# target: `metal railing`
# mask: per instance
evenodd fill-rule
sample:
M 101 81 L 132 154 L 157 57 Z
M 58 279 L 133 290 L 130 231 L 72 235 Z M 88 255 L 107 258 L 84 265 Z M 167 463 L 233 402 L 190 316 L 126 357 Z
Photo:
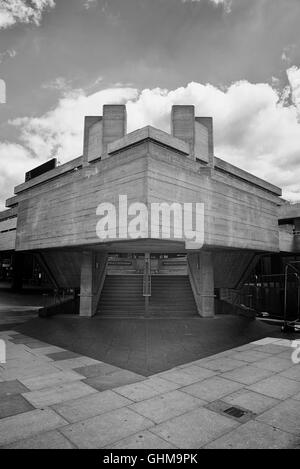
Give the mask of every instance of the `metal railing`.
M 151 297 L 152 284 L 151 271 L 151 261 L 150 256 L 146 254 L 145 256 L 145 260 L 143 278 L 143 296 L 148 298 Z

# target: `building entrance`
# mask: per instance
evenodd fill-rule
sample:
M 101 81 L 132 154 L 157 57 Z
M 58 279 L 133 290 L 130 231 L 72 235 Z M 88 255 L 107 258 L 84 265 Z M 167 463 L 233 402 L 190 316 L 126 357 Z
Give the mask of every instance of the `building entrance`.
M 189 279 L 187 267 L 187 257 L 181 254 L 141 253 L 134 254 L 114 254 L 109 256 L 107 273 L 98 308 L 98 314 L 107 317 L 174 317 L 197 316 L 197 311 L 194 298 Z

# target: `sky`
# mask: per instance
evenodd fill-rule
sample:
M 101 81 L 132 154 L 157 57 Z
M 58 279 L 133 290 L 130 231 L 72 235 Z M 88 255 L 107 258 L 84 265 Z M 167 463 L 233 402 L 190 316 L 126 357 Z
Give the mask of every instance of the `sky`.
M 198 116 L 212 116 L 214 120 L 216 156 L 238 166 L 283 188 L 283 196 L 290 201 L 300 201 L 300 0 L 29 0 L 0 0 L 0 210 L 5 208 L 5 199 L 13 195 L 14 186 L 24 181 L 24 173 L 55 156 L 62 163 L 82 155 L 83 123 L 85 115 L 101 115 L 103 104 L 122 103 L 127 105 L 129 132 L 148 124 L 170 132 L 170 113 L 172 104 L 194 104 Z M 6 84 L 6 98 L 2 91 Z

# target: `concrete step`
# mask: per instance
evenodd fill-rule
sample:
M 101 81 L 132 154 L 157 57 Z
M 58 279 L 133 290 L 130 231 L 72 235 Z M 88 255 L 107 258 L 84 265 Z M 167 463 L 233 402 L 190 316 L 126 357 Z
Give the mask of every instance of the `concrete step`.
M 149 308 L 148 315 L 155 317 L 188 317 L 197 315 L 197 310 L 192 291 L 188 275 L 163 275 L 163 276 L 152 276 L 152 295 L 149 300 Z M 108 275 L 105 280 L 103 289 L 98 308 L 99 314 L 106 317 L 145 317 L 145 300 L 143 296 L 143 277 L 139 275 L 124 276 L 122 275 Z

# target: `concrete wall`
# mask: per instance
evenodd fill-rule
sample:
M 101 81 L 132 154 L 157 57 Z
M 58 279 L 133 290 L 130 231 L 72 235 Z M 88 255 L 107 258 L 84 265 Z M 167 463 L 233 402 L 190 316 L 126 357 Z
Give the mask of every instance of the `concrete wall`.
M 3 217 L 3 218 L 0 222 L 0 251 L 8 251 L 13 250 L 15 249 L 16 235 L 17 219 L 16 217 L 12 218 L 7 218 Z M 10 215 L 10 211 L 8 211 L 7 215 Z
M 62 179 L 50 181 L 42 186 L 35 187 L 30 191 L 19 195 L 18 228 L 16 250 L 34 250 L 38 249 L 93 245 L 100 242 L 96 234 L 96 225 L 99 218 L 96 214 L 96 209 L 101 202 L 118 202 L 118 194 L 127 194 L 129 201 L 137 200 L 145 202 L 145 190 L 146 160 L 142 157 L 147 154 L 148 146 L 144 144 L 138 149 L 133 149 L 127 157 L 118 155 L 72 173 L 68 174 Z
M 277 209 L 278 197 L 245 181 L 201 167 L 198 163 L 173 154 L 171 150 L 162 150 L 152 143 L 148 163 L 148 201 L 184 202 L 203 202 L 205 207 L 205 246 L 213 248 L 234 248 L 264 251 L 264 250 L 277 252 L 279 248 Z
M 78 171 L 69 173 L 62 178 L 55 179 L 18 195 L 18 228 L 16 246 L 17 250 L 23 250 L 95 245 L 100 242 L 96 234 L 96 224 L 99 219 L 96 215 L 97 206 L 102 202 L 117 203 L 119 194 L 128 194 L 129 203 L 135 201 L 148 203 L 155 202 L 203 202 L 205 207 L 205 246 L 212 248 L 234 248 L 252 250 L 277 252 L 279 248 L 277 209 L 278 197 L 271 193 L 246 181 L 207 168 L 179 153 L 152 140 L 148 139 Z M 173 238 L 174 242 L 184 241 Z

